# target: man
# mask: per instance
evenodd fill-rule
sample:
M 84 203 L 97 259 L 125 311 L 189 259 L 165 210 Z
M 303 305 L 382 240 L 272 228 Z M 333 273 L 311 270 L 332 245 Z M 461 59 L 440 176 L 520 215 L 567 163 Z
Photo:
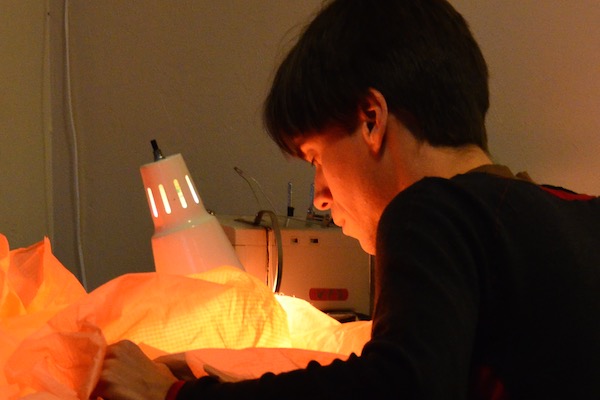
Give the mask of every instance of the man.
M 110 346 L 97 392 L 107 399 L 344 398 L 459 399 L 600 399 L 600 199 L 538 184 L 493 163 L 488 153 L 484 121 L 488 106 L 487 65 L 463 18 L 445 0 L 339 0 L 329 3 L 311 23 L 278 70 L 265 106 L 265 121 L 271 137 L 286 152 L 310 162 L 315 167 L 315 207 L 331 210 L 334 220 L 347 235 L 357 238 L 364 250 L 376 256 L 376 302 L 371 339 L 360 354 L 324 367 L 313 362 L 306 369 L 235 383 L 223 383 L 208 377 L 185 382 L 163 373 L 129 341 Z

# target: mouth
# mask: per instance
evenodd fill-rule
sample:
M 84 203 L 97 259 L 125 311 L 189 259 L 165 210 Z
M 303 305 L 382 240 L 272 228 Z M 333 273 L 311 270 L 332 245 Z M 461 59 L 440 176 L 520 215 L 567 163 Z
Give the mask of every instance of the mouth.
M 352 224 L 347 224 L 346 220 L 342 219 L 338 220 L 334 220 L 334 223 L 341 228 L 342 232 L 345 236 L 353 238 L 358 239 L 357 235 L 356 234 L 357 232 L 352 229 Z
M 346 225 L 345 220 L 341 219 L 336 219 L 334 218 L 333 220 L 335 225 L 341 228 L 343 233 L 347 236 L 348 236 L 347 232 L 346 231 Z

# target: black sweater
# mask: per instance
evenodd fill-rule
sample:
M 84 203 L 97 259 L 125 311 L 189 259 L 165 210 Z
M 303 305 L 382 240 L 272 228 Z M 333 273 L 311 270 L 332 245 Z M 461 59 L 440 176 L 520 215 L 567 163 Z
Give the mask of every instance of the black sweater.
M 210 377 L 184 384 L 176 399 L 341 399 L 345 398 L 450 399 L 600 399 L 600 199 L 572 195 L 566 191 L 544 188 L 530 182 L 473 171 L 450 179 L 426 178 L 403 191 L 388 205 L 379 223 L 377 241 L 375 305 L 372 338 L 365 346 L 361 355 L 324 366 L 312 363 L 305 369 L 278 375 L 267 374 L 259 379 L 234 383 L 220 383 Z

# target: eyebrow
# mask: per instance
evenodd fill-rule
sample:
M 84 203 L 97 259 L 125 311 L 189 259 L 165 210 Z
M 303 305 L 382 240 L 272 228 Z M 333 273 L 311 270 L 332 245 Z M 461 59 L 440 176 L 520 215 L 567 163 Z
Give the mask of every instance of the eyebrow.
M 293 153 L 295 156 L 304 160 L 307 160 L 307 155 L 302 151 L 301 147 L 304 143 L 304 142 L 301 137 L 297 137 L 292 140 L 290 144 L 294 145 L 289 147 L 294 150 Z

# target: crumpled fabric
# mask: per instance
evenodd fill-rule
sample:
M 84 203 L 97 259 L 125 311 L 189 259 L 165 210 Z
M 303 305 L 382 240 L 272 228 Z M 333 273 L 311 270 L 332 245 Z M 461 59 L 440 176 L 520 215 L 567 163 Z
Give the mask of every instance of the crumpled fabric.
M 3 371 L 7 361 L 24 340 L 42 327 L 53 316 L 74 302 L 85 296 L 86 292 L 75 276 L 68 271 L 55 257 L 52 253 L 50 243 L 47 238 L 40 242 L 28 247 L 10 251 L 8 241 L 4 235 L 0 234 L 0 371 Z M 0 399 L 9 398 L 18 398 L 21 392 L 18 385 L 8 383 L 5 373 L 0 373 Z
M 200 377 L 208 375 L 214 376 L 225 382 L 235 382 L 240 380 L 257 378 L 268 372 L 276 374 L 306 367 L 310 361 L 316 361 L 323 365 L 327 365 L 336 359 L 346 360 L 347 355 L 311 350 L 292 348 L 248 348 L 244 349 L 207 349 L 193 350 L 185 353 L 185 359 L 191 370 L 196 377 Z
M 150 358 L 177 353 L 186 353 L 193 370 L 203 375 L 208 371 L 220 371 L 223 377 L 240 378 L 278 368 L 282 370 L 304 366 L 311 357 L 325 362 L 334 358 L 342 358 L 351 352 L 358 352 L 370 334 L 369 322 L 363 321 L 354 328 L 336 321 L 302 300 L 275 296 L 267 286 L 252 276 L 234 267 L 224 266 L 195 275 L 185 276 L 150 273 L 127 274 L 114 279 L 87 294 L 80 283 L 52 254 L 48 239 L 27 248 L 10 251 L 5 236 L 0 235 L 0 399 L 55 400 L 88 399 L 97 381 L 107 345 L 123 339 L 137 343 Z M 229 359 L 213 356 L 226 349 L 241 355 Z M 254 366 L 248 370 L 253 350 L 260 348 L 261 353 Z M 268 358 L 279 361 L 279 366 L 259 362 Z M 353 329 L 359 334 L 349 334 Z
M 324 352 L 347 356 L 353 353 L 360 355 L 364 345 L 371 337 L 372 321 L 357 321 L 341 323 L 328 315 L 320 311 L 307 301 L 299 298 L 281 295 L 275 297 L 287 313 L 291 344 L 291 348 Z

